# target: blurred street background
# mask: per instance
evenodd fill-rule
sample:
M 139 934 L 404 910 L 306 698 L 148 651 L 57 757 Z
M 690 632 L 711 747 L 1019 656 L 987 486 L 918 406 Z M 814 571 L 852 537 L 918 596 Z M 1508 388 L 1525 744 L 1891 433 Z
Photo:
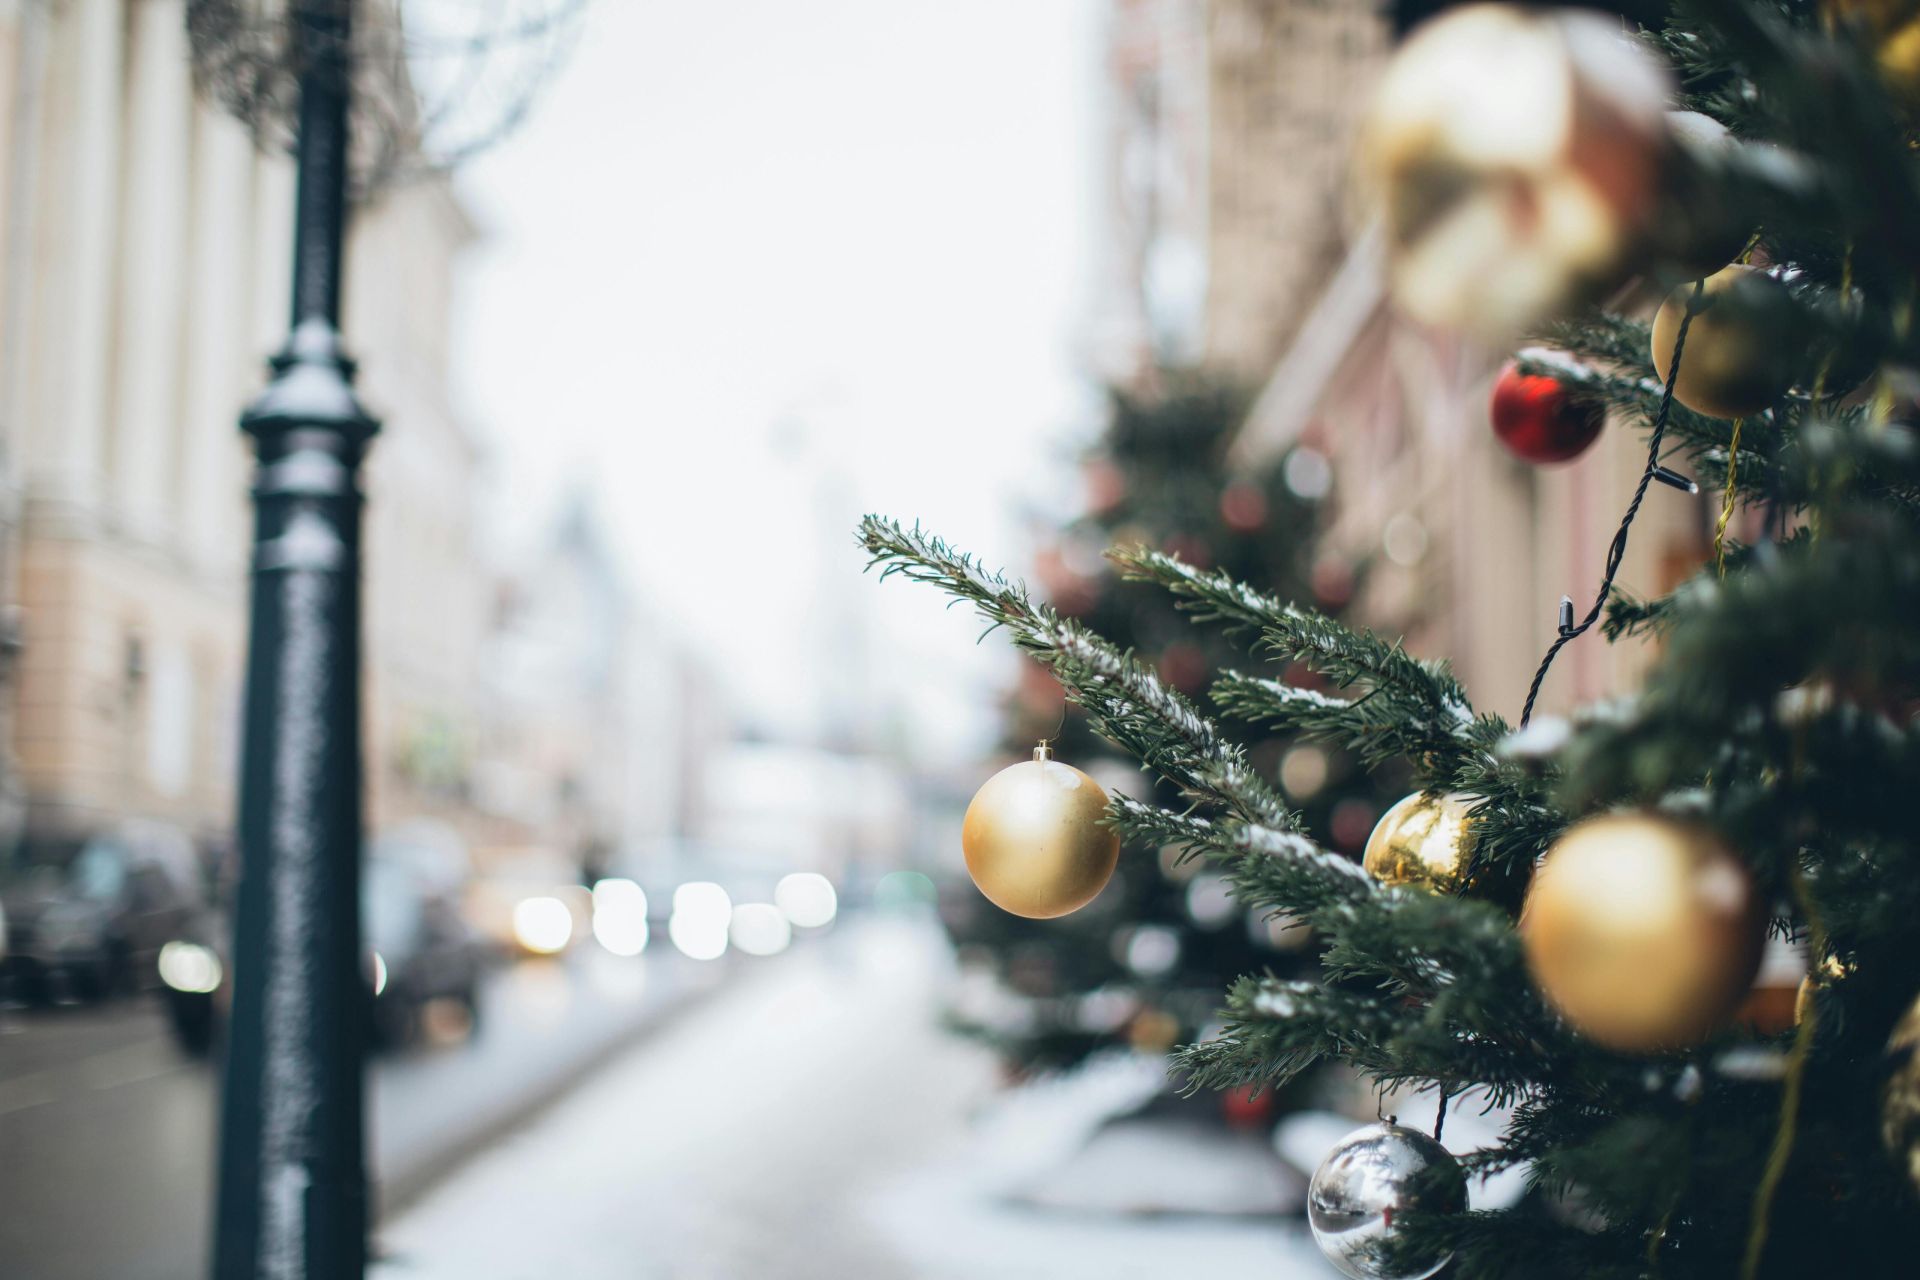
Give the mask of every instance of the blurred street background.
M 366 978 L 375 1012 L 369 1112 L 380 1277 L 1059 1277 L 1330 1273 L 1305 1235 L 1301 1191 L 1329 1138 L 1375 1104 L 1342 1078 L 1314 1077 L 1287 1094 L 1186 1095 L 1166 1076 L 1169 1049 L 1207 1034 L 1225 983 L 1245 971 L 1309 971 L 1300 931 L 1244 913 L 1216 875 L 1142 848 L 1085 912 L 1045 925 L 995 913 L 964 878 L 958 829 L 972 790 L 1043 736 L 1109 787 L 1148 797 L 1154 785 L 1069 718 L 1051 681 L 936 597 L 863 577 L 852 530 L 863 511 L 921 521 L 1158 664 L 1164 680 L 1198 696 L 1233 652 L 1106 568 L 1102 547 L 1142 540 L 1450 656 L 1477 700 L 1511 715 L 1555 625 L 1551 602 L 1594 588 L 1605 521 L 1639 476 L 1635 442 L 1612 434 L 1573 466 L 1543 472 L 1501 454 L 1484 424 L 1491 355 L 1407 326 L 1384 307 L 1376 237 L 1353 221 L 1346 180 L 1354 117 L 1405 13 L 1365 0 L 752 0 L 731 6 L 522 0 L 496 7 L 519 39 L 422 41 L 390 60 L 357 136 L 343 331 L 382 429 L 366 463 Z M 12 1280 L 168 1280 L 205 1275 L 231 944 L 249 530 L 248 454 L 235 423 L 285 330 L 293 184 L 283 121 L 235 90 L 212 0 L 0 0 L 0 982 L 0 1273 Z M 1355 852 L 1403 780 L 1369 776 L 1340 751 L 1265 737 L 1250 752 L 1331 846 Z M 1699 559 L 1707 528 L 1694 506 L 1648 503 L 1621 580 L 1657 591 Z M 1624 644 L 1570 649 L 1548 705 L 1616 688 L 1643 659 Z M 459 32 L 464 0 L 367 0 L 373 30 Z M 470 77 L 435 50 L 493 59 Z

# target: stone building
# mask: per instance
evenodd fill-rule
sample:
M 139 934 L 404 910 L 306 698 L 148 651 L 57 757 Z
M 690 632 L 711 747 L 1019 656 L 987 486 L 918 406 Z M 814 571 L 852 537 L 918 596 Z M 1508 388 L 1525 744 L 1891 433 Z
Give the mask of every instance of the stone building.
M 1138 386 L 1161 364 L 1197 365 L 1244 387 L 1256 398 L 1232 457 L 1246 466 L 1269 464 L 1302 445 L 1332 463 L 1324 581 L 1361 580 L 1354 616 L 1429 656 L 1451 658 L 1481 707 L 1517 719 L 1534 667 L 1555 635 L 1557 601 L 1569 593 L 1583 614 L 1599 584 L 1605 550 L 1646 457 L 1640 432 L 1610 429 L 1586 455 L 1566 467 L 1539 469 L 1511 459 L 1492 437 L 1486 417 L 1491 380 L 1506 352 L 1485 350 L 1398 319 L 1385 300 L 1378 240 L 1361 224 L 1348 189 L 1355 129 L 1393 42 L 1390 16 L 1372 0 L 1110 0 L 1105 86 L 1110 200 L 1103 280 L 1089 339 L 1099 375 Z M 1667 589 L 1701 560 L 1707 536 L 1706 504 L 1658 488 L 1642 510 L 1619 582 L 1643 594 Z M 1651 655 L 1644 646 L 1589 637 L 1565 650 L 1542 696 L 1548 710 L 1629 686 Z
M 1112 0 L 1108 13 L 1104 90 L 1108 227 L 1092 343 L 1097 371 L 1121 381 L 1138 381 L 1156 364 L 1203 365 L 1234 381 L 1257 386 L 1292 335 L 1338 258 L 1353 124 L 1389 39 L 1377 5 L 1356 0 Z
M 28 826 L 43 833 L 83 833 L 128 815 L 162 818 L 214 839 L 230 827 L 236 774 L 250 518 L 245 490 L 251 463 L 235 423 L 287 328 L 293 184 L 289 160 L 256 148 L 247 130 L 194 89 L 182 0 L 0 0 L 0 534 L 1 596 L 11 603 L 17 656 L 6 671 L 6 792 L 24 803 Z M 369 774 L 375 822 L 443 803 L 457 807 L 489 585 L 471 530 L 478 453 L 448 402 L 446 344 L 454 261 L 474 232 L 444 180 L 393 189 L 357 211 L 350 243 L 344 330 L 362 365 L 363 398 L 387 424 L 369 460 L 367 611 Z

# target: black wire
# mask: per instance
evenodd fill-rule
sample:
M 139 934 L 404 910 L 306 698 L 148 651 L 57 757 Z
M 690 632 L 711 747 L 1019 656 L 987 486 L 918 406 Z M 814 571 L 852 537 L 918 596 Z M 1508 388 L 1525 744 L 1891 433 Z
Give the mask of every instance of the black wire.
M 1704 280 L 1697 281 L 1678 329 L 1661 399 L 1651 432 L 1646 467 L 1609 549 L 1603 581 L 1592 606 L 1578 626 L 1562 630 L 1545 655 L 1531 682 L 1520 722 L 1521 729 L 1527 726 L 1544 679 L 1561 649 L 1591 628 L 1598 619 L 1611 592 L 1614 580 L 1626 551 L 1630 529 L 1659 464 L 1659 450 L 1671 411 L 1675 381 L 1688 332 L 1704 290 Z

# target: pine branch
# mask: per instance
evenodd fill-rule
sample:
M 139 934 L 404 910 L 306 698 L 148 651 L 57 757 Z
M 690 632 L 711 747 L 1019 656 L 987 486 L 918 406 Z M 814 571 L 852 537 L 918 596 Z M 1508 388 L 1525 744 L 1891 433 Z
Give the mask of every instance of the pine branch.
M 1228 674 L 1215 686 L 1215 701 L 1240 718 L 1279 724 L 1355 748 L 1371 764 L 1404 754 L 1438 770 L 1464 754 L 1481 752 L 1505 733 L 1505 724 L 1492 717 L 1475 718 L 1464 691 L 1445 664 L 1421 662 L 1373 633 L 1349 629 L 1317 612 L 1270 598 L 1223 574 L 1199 570 L 1168 554 L 1138 547 L 1111 553 L 1126 579 L 1159 583 L 1200 619 L 1259 633 L 1262 647 L 1284 659 L 1301 661 L 1342 689 L 1359 689 L 1359 697 L 1341 700 L 1273 681 Z
M 896 574 L 935 585 L 968 602 L 995 628 L 1007 628 L 1017 646 L 1046 665 L 1063 685 L 1069 699 L 1086 711 L 1096 730 L 1201 800 L 1219 804 L 1248 823 L 1291 830 L 1297 822 L 1277 793 L 1247 765 L 1242 748 L 1221 736 L 1214 724 L 1130 655 L 1119 652 L 1080 625 L 1031 600 L 1023 587 L 984 570 L 969 556 L 915 527 L 910 532 L 894 521 L 870 515 L 861 522 L 859 538 L 883 578 Z
M 1130 839 L 1156 846 L 1173 846 L 1208 857 L 1227 870 L 1237 900 L 1254 908 L 1306 915 L 1327 904 L 1364 900 L 1377 892 L 1377 885 L 1356 862 L 1326 850 L 1300 833 L 1232 820 L 1218 821 L 1191 814 L 1178 814 L 1120 795 L 1110 801 L 1110 822 Z

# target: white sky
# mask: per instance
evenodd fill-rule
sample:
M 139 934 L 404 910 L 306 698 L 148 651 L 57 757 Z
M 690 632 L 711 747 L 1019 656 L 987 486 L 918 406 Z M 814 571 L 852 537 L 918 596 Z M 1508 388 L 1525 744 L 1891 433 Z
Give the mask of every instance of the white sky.
M 724 5 L 648 0 L 594 0 L 580 47 L 521 133 L 468 168 L 461 187 L 488 238 L 469 263 L 455 378 L 503 481 L 506 534 L 531 535 L 569 484 L 590 482 L 649 602 L 709 653 L 733 698 L 776 726 L 802 730 L 851 689 L 906 699 L 916 747 L 946 757 L 992 733 L 997 714 L 981 681 L 1006 676 L 1008 652 L 928 588 L 863 579 L 850 531 L 864 509 L 919 520 L 992 561 L 1018 569 L 1027 550 L 1018 511 L 1069 515 L 1080 491 L 1065 456 L 1093 419 L 1074 353 L 1089 299 L 1098 151 L 1094 120 L 1098 35 L 1092 0 L 740 0 Z M 862 655 L 848 630 L 879 627 Z

